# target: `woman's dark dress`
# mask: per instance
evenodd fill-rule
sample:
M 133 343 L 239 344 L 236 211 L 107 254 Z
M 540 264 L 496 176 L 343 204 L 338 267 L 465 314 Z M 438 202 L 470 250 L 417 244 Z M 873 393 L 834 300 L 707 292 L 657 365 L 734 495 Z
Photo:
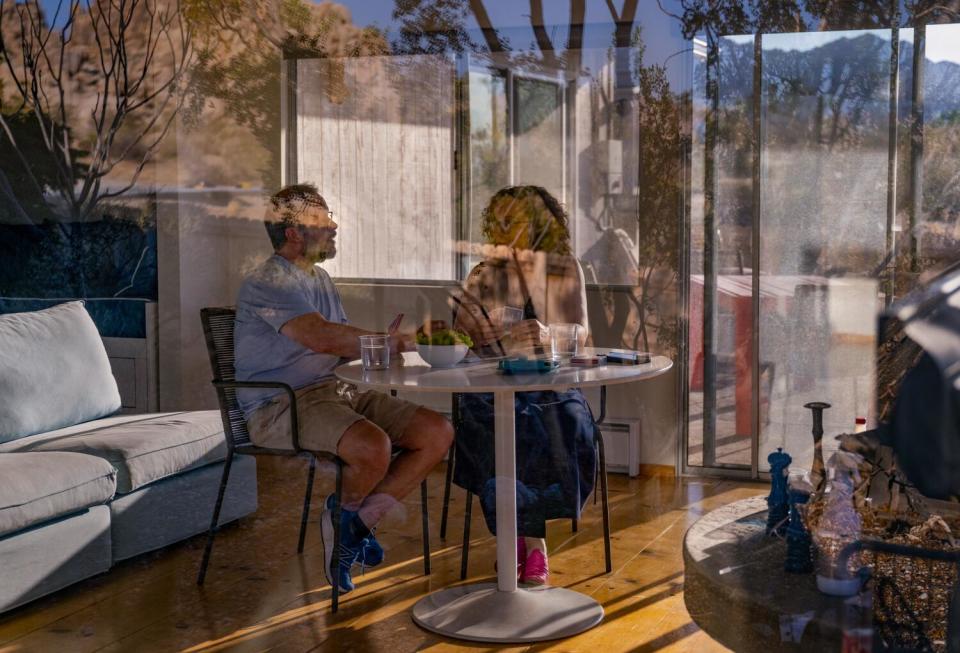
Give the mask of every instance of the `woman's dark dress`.
M 594 445 L 595 424 L 590 408 L 581 392 L 575 389 L 563 392 L 548 391 L 515 393 L 518 536 L 544 538 L 546 520 L 578 516 L 593 487 L 596 456 Z M 454 483 L 479 496 L 487 527 L 496 534 L 493 394 L 465 394 L 458 397 L 459 420 L 456 425 Z M 537 319 L 530 300 L 524 308 L 524 319 Z

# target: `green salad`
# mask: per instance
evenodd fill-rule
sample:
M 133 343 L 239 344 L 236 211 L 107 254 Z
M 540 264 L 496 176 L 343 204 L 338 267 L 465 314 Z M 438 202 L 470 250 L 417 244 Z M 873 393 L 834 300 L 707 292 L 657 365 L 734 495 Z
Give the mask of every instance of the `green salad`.
M 416 333 L 416 343 L 422 345 L 432 345 L 449 346 L 459 344 L 463 344 L 469 347 L 473 347 L 473 342 L 469 335 L 460 331 L 450 329 L 434 330 L 431 335 L 420 332 Z

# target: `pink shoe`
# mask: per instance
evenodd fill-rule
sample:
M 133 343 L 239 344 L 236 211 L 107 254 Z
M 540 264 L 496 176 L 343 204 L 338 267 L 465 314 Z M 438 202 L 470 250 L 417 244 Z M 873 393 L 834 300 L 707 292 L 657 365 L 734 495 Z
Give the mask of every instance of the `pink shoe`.
M 526 559 L 522 575 L 519 581 L 534 585 L 547 585 L 549 573 L 547 558 L 540 550 L 535 549 L 530 552 Z

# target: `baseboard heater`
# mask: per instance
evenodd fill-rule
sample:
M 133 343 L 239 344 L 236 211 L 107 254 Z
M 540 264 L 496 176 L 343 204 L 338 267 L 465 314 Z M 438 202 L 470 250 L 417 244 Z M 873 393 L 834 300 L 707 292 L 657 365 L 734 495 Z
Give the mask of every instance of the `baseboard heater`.
M 605 449 L 606 467 L 608 472 L 625 473 L 632 478 L 640 475 L 640 419 L 624 419 L 616 418 L 604 422 L 600 427 Z

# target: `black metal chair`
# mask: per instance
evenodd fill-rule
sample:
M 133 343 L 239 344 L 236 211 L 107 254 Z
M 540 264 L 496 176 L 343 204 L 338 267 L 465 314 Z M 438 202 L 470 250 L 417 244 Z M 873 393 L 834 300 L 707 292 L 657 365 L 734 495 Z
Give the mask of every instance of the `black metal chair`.
M 297 550 L 299 554 L 303 552 L 317 458 L 332 462 L 336 469 L 336 480 L 333 511 L 334 545 L 332 565 L 336 568 L 339 563 L 341 507 L 339 501 L 342 488 L 342 460 L 331 453 L 301 449 L 299 441 L 299 426 L 296 396 L 291 386 L 280 382 L 242 382 L 236 380 L 234 364 L 234 326 L 236 313 L 233 307 L 209 307 L 201 310 L 201 319 L 214 378 L 212 382 L 216 389 L 220 407 L 228 451 L 197 581 L 200 586 L 204 582 L 234 454 L 255 455 L 306 456 L 310 459 Z M 258 447 L 250 440 L 245 418 L 236 398 L 236 390 L 241 388 L 271 388 L 284 390 L 290 401 L 290 422 L 292 449 L 271 449 Z M 421 505 L 424 533 L 424 574 L 430 574 L 429 540 L 426 496 L 426 481 L 421 482 Z M 335 582 L 332 586 L 332 613 L 338 612 L 339 588 Z
M 597 453 L 597 467 L 595 471 L 594 488 L 596 488 L 597 475 L 600 482 L 602 502 L 602 513 L 604 536 L 605 570 L 609 574 L 612 570 L 612 561 L 608 501 L 608 482 L 606 470 L 604 446 L 599 426 L 605 421 L 606 401 L 606 386 L 600 386 L 600 417 L 594 421 L 594 443 Z M 468 562 L 473 499 L 473 493 L 467 490 L 465 502 L 464 525 L 461 558 L 460 580 L 466 579 Z M 447 464 L 440 527 L 440 538 L 445 540 L 449 503 L 455 459 L 455 445 L 450 448 Z M 455 428 L 459 423 L 459 397 L 455 393 L 452 404 L 452 415 Z M 573 532 L 578 532 L 578 520 L 573 516 L 571 523 Z M 598 497 L 594 489 L 594 505 Z

